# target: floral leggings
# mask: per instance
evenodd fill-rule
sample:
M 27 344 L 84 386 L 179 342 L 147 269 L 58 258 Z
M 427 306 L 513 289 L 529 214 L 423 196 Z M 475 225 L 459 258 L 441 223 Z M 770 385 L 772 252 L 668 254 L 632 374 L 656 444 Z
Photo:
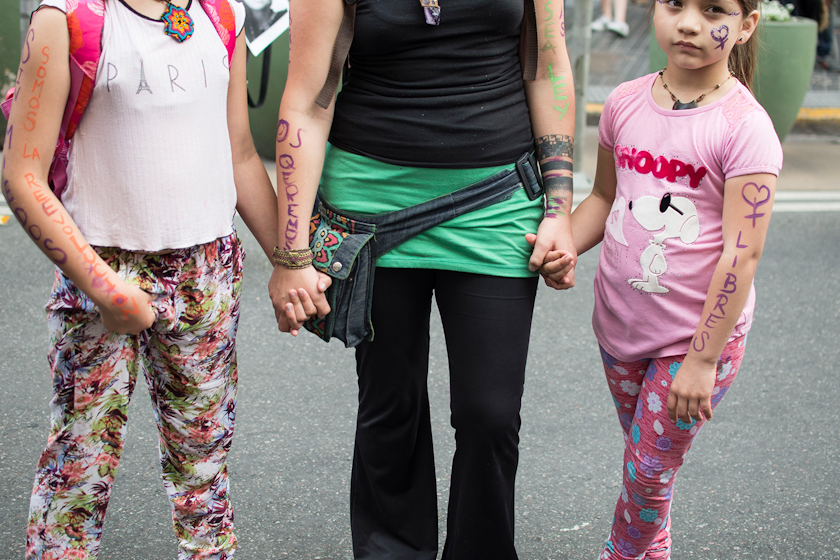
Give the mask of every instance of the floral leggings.
M 244 254 L 235 233 L 207 244 L 163 254 L 144 254 L 108 248 L 97 251 L 120 276 L 158 297 L 153 304 L 159 318 L 151 328 L 137 335 L 119 335 L 104 328 L 94 303 L 59 271 L 47 308 L 50 339 L 49 361 L 53 377 L 50 435 L 37 467 L 26 538 L 26 557 L 40 559 L 94 559 L 98 552 L 104 517 L 125 438 L 128 405 L 140 371 L 145 375 L 159 430 L 159 451 L 164 485 L 170 499 L 175 530 L 180 543 L 179 559 L 227 559 L 236 547 L 225 460 L 231 444 L 235 419 L 237 375 L 235 347 Z
M 689 425 L 678 419 L 674 424 L 668 416 L 667 403 L 671 382 L 685 357 L 685 355 L 628 362 L 618 361 L 601 348 L 601 353 L 608 382 L 624 433 L 625 445 L 622 491 L 616 506 L 611 533 L 600 557 L 601 560 L 669 560 L 671 547 L 670 528 L 670 507 L 672 499 L 674 479 L 704 421 L 693 420 Z M 718 362 L 717 375 L 711 401 L 713 408 L 721 401 L 737 374 L 744 354 L 746 335 L 727 343 Z

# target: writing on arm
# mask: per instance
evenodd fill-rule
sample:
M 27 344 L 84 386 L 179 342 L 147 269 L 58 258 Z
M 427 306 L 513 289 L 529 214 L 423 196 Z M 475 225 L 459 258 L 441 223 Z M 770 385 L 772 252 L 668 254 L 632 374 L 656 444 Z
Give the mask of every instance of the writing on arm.
M 96 295 L 99 302 L 107 299 L 126 316 L 140 314 L 136 299 L 121 292 L 116 275 L 86 242 L 69 214 L 47 185 L 46 179 L 66 98 L 65 79 L 69 85 L 66 52 L 62 56 L 63 43 L 52 31 L 66 28 L 66 17 L 56 10 L 48 9 L 37 13 L 26 36 L 17 77 L 15 96 L 4 142 L 5 156 L 3 166 L 2 191 L 14 216 L 38 247 L 90 295 Z
M 701 319 L 701 326 L 692 341 L 692 348 L 699 353 L 706 349 L 706 344 L 710 339 L 714 330 L 720 326 L 727 316 L 727 306 L 735 293 L 746 284 L 751 284 L 752 274 L 747 281 L 742 281 L 740 285 L 737 274 L 737 270 L 739 256 L 753 255 L 756 249 L 744 240 L 745 232 L 749 235 L 759 226 L 766 230 L 767 223 L 761 224 L 762 219 L 767 218 L 767 213 L 758 209 L 772 201 L 772 189 L 766 185 L 759 185 L 755 182 L 749 181 L 742 186 L 740 195 L 752 211 L 742 217 L 746 221 L 738 230 L 737 239 L 734 244 L 735 254 L 729 271 L 726 271 L 723 285 L 719 287 L 714 295 L 710 294 L 714 305 L 705 317 Z M 729 310 L 730 315 L 734 310 Z
M 304 130 L 299 127 L 291 139 L 289 138 L 291 130 L 289 122 L 281 118 L 278 123 L 277 144 L 284 144 L 289 150 L 278 150 L 285 152 L 277 156 L 277 163 L 285 194 L 285 224 L 283 243 L 283 250 L 290 250 L 294 248 L 294 243 L 298 238 L 300 219 L 297 209 L 299 205 L 295 199 L 301 191 L 295 181 L 294 175 L 296 171 L 294 156 L 294 152 L 303 146 L 302 134 Z M 308 216 L 304 214 L 304 230 L 308 229 Z

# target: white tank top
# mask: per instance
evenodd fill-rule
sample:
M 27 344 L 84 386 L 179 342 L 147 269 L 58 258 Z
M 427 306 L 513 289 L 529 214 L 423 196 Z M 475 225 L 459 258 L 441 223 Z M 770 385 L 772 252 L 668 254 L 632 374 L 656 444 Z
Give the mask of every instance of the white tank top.
M 163 23 L 143 17 L 119 0 L 106 0 L 102 44 L 103 48 L 93 94 L 72 141 L 69 154 L 68 185 L 61 200 L 90 244 L 142 251 L 155 251 L 199 245 L 231 233 L 236 200 L 227 117 L 229 65 L 227 50 L 198 0 L 191 0 L 188 11 L 195 24 L 194 34 L 181 44 L 163 33 Z M 237 35 L 244 24 L 244 8 L 233 0 Z M 66 11 L 66 0 L 45 0 L 41 3 Z

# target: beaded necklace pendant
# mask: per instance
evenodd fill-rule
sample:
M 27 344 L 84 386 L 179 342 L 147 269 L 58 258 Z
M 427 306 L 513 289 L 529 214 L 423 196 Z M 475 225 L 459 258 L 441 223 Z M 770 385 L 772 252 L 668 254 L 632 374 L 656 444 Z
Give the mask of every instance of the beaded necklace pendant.
M 696 101 L 692 101 L 685 103 L 677 99 L 674 103 L 672 109 L 675 110 L 693 109 L 698 107 L 698 103 Z
M 194 24 L 192 18 L 185 9 L 174 6 L 171 2 L 167 2 L 167 8 L 161 17 L 161 20 L 164 24 L 164 33 L 172 37 L 180 43 L 191 37 L 194 31 Z
M 733 72 L 729 69 L 729 75 L 720 83 L 716 85 L 709 91 L 701 95 L 693 101 L 685 102 L 680 101 L 669 88 L 664 78 L 664 72 L 667 68 L 667 65 L 663 70 L 659 71 L 659 76 L 662 82 L 663 87 L 669 94 L 674 103 L 672 107 L 673 110 L 684 110 L 697 108 L 699 102 L 703 100 L 707 95 L 720 88 L 729 78 L 734 76 Z
M 440 24 L 440 11 L 441 11 L 438 0 L 419 0 L 424 11 L 425 20 L 427 24 L 436 26 Z

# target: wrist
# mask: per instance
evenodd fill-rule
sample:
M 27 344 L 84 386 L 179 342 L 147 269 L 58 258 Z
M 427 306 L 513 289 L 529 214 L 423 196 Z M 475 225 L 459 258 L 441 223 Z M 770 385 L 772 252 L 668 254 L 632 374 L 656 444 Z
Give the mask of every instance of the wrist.
M 275 247 L 271 256 L 271 260 L 274 265 L 289 269 L 301 269 L 309 267 L 314 259 L 314 255 L 309 247 L 302 249 L 282 249 Z
M 716 367 L 717 363 L 718 357 L 710 355 L 705 352 L 701 353 L 691 348 L 687 354 L 683 362 L 684 364 L 695 365 L 699 367 Z
M 571 221 L 570 216 L 561 213 L 553 216 L 546 214 L 541 221 L 540 226 L 541 229 L 550 228 L 552 232 L 557 233 L 561 232 L 571 234 Z
M 78 283 L 75 278 L 71 278 L 76 284 L 90 299 L 99 308 L 106 308 L 111 305 L 114 305 L 111 300 L 119 294 L 124 292 L 123 287 L 125 283 L 108 265 L 95 265 L 92 274 L 85 275 Z

